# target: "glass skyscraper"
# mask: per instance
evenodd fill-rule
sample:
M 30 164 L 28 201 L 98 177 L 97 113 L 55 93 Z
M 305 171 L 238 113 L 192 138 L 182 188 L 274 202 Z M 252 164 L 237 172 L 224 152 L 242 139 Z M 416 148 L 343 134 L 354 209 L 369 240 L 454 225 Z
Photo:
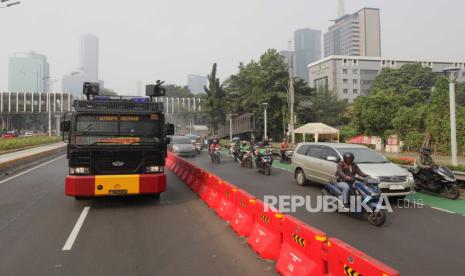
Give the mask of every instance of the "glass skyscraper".
M 14 92 L 48 92 L 48 85 L 50 80 L 49 71 L 49 65 L 47 61 L 47 57 L 45 55 L 32 52 L 28 53 L 19 53 L 15 54 L 9 58 L 9 91 Z

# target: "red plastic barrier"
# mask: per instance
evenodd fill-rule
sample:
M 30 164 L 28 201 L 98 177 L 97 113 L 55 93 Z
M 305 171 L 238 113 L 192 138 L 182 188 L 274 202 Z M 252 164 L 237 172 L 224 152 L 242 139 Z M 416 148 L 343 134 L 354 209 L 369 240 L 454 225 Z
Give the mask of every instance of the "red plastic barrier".
M 200 171 L 197 167 L 193 167 L 192 170 L 191 174 L 189 176 L 186 181 L 187 186 L 191 187 L 193 183 L 195 180 L 196 179 L 200 178 Z
M 236 197 L 238 189 L 238 188 L 228 183 L 224 182 L 219 188 L 220 194 L 220 199 L 218 205 L 216 209 L 216 213 L 224 220 L 226 221 L 230 221 L 235 211 L 236 207 Z
M 181 174 L 181 178 L 183 182 L 187 182 L 187 178 L 189 177 L 192 172 L 192 167 L 189 163 L 185 163 L 185 169 L 182 175 Z
M 181 163 L 179 159 L 177 159 L 176 162 L 175 166 L 173 170 L 173 173 L 178 176 L 180 172 L 181 168 Z
M 206 173 L 205 182 L 201 185 L 199 190 L 198 193 L 199 197 L 204 201 L 207 202 L 207 199 L 210 193 L 211 187 L 213 187 L 218 180 L 219 179 L 215 176 L 207 172 Z
M 223 181 L 216 177 L 214 176 L 210 179 L 214 179 L 211 181 L 209 181 L 209 191 L 206 197 L 205 201 L 210 208 L 216 210 L 217 207 L 219 202 L 220 198 L 221 185 L 224 185 Z
M 233 216 L 230 221 L 230 225 L 237 234 L 242 237 L 248 237 L 252 230 L 254 223 L 254 218 L 256 198 L 252 196 L 246 192 L 242 190 L 238 190 L 236 197 L 236 208 Z
M 266 259 L 277 260 L 281 249 L 282 239 L 282 222 L 284 215 L 270 208 L 266 212 L 265 209 L 264 202 L 257 200 L 255 206 L 254 224 L 251 232 L 248 238 L 248 242 L 252 249 L 258 253 L 261 257 Z
M 285 216 L 283 223 L 283 242 L 279 257 L 276 266 L 276 271 L 284 275 L 325 275 L 326 271 L 325 259 L 325 245 L 327 238 L 325 233 L 309 226 L 302 222 L 290 216 Z
M 328 275 L 335 276 L 355 275 L 386 276 L 396 276 L 400 275 L 399 272 L 360 251 L 353 247 L 335 238 L 330 238 L 328 242 L 327 249 Z
M 208 173 L 202 170 L 200 170 L 200 173 L 198 178 L 194 179 L 194 180 L 191 186 L 191 189 L 200 196 L 200 189 L 201 189 L 203 185 L 207 185 L 204 183 L 206 183 L 208 175 Z

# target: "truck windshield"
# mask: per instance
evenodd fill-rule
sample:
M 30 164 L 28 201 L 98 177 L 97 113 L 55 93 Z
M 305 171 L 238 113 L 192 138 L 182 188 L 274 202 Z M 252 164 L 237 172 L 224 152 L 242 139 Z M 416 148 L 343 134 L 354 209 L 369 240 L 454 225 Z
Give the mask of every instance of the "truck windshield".
M 78 134 L 75 140 L 76 144 L 86 144 L 86 145 L 99 143 L 114 144 L 130 144 L 144 142 L 149 142 L 158 141 L 161 136 L 161 129 L 158 114 L 153 114 L 151 115 L 81 115 L 77 116 L 75 130 Z

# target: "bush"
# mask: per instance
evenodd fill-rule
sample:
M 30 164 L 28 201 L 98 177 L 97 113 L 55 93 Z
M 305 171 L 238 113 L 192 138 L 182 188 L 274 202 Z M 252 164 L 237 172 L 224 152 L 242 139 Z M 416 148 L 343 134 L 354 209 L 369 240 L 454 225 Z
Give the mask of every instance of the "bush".
M 45 144 L 61 141 L 63 137 L 53 136 L 52 137 L 46 136 L 34 136 L 32 137 L 21 137 L 9 139 L 0 139 L 0 151 L 5 151 L 9 150 L 25 148 L 27 147 Z

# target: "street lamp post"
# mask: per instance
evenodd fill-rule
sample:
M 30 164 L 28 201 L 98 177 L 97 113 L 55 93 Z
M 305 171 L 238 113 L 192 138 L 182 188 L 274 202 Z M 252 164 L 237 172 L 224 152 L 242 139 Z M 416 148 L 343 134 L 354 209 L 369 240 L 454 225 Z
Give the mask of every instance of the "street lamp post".
M 460 68 L 454 67 L 448 67 L 442 70 L 447 76 L 449 80 L 449 89 L 450 111 L 450 123 L 451 145 L 451 162 L 453 166 L 458 166 L 457 155 L 457 149 L 456 126 L 456 114 L 455 91 L 455 83 L 459 75 Z
M 264 107 L 264 139 L 262 140 L 267 140 L 268 136 L 267 138 L 267 111 L 268 103 L 264 102 L 266 103 L 262 103 L 262 104 Z

